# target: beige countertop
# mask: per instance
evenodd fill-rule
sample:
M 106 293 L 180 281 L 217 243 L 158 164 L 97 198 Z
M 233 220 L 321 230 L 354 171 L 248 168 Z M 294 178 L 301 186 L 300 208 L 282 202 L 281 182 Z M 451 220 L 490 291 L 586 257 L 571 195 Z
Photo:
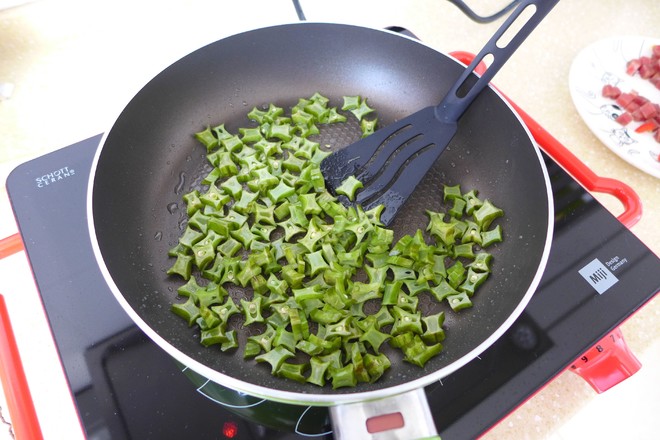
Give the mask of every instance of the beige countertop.
M 4 181 L 12 168 L 22 162 L 106 130 L 114 116 L 145 81 L 180 56 L 204 44 L 247 28 L 297 21 L 290 0 L 188 1 L 125 1 L 42 0 L 0 11 L 0 85 L 9 83 L 10 98 L 0 101 L 0 176 L 3 187 L 0 204 L 0 239 L 17 231 L 4 192 Z M 631 186 L 642 200 L 643 216 L 631 231 L 655 253 L 660 254 L 660 181 L 630 165 L 600 143 L 583 122 L 572 103 L 568 87 L 568 69 L 581 48 L 609 36 L 636 35 L 660 38 L 660 2 L 653 0 L 562 0 L 495 78 L 494 83 L 599 176 L 615 178 Z M 660 430 L 660 421 L 656 414 L 660 406 L 660 301 L 657 297 L 621 326 L 629 346 L 645 365 L 640 372 L 601 396 L 573 373 L 563 373 L 488 433 L 486 439 L 572 438 L 589 433 L 604 438 L 654 438 Z M 457 50 L 478 51 L 500 23 L 482 24 L 471 22 L 452 5 L 442 0 L 320 2 L 301 0 L 308 20 L 345 22 L 373 26 L 396 25 L 406 27 L 431 46 L 445 52 Z M 71 408 L 56 407 L 45 396 L 52 381 L 42 378 L 59 369 L 36 362 L 26 367 L 44 432 L 54 433 L 50 438 L 71 438 L 60 430 L 61 417 L 71 417 Z M 11 312 L 23 306 L 23 300 L 38 304 L 36 293 L 24 300 L 9 279 L 15 279 L 14 264 L 29 278 L 24 256 L 20 254 L 0 263 L 0 289 L 6 298 Z M 53 362 L 53 348 L 37 354 L 26 345 L 27 337 L 17 329 L 32 329 L 26 323 L 16 323 L 18 338 L 25 363 L 46 355 Z M 509 2 L 500 0 L 466 1 L 485 14 Z M 619 203 L 610 196 L 594 194 L 614 214 L 622 212 Z

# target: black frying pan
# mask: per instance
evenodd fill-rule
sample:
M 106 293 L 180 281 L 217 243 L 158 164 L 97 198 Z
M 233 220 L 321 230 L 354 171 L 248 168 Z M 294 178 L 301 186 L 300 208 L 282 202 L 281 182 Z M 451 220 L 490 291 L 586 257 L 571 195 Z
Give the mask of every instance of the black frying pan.
M 458 369 L 491 345 L 519 315 L 535 290 L 547 260 L 552 232 L 553 210 L 547 175 L 538 150 L 521 122 L 496 92 L 487 88 L 461 118 L 457 135 L 391 226 L 400 235 L 426 226 L 425 209 L 439 209 L 442 184 L 459 184 L 466 190 L 475 189 L 504 209 L 505 242 L 488 249 L 494 254 L 494 273 L 475 296 L 474 307 L 457 314 L 447 312 L 447 337 L 443 353 L 428 363 L 424 369 L 394 359 L 390 372 L 375 384 L 335 390 L 274 378 L 268 366 L 242 360 L 242 349 L 230 354 L 202 347 L 193 329 L 169 311 L 181 281 L 164 274 L 174 261 L 166 255 L 180 235 L 185 210 L 173 206 L 204 177 L 205 151 L 191 135 L 207 126 L 225 122 L 230 131 L 247 125 L 246 113 L 253 107 L 273 102 L 284 108 L 318 91 L 340 106 L 342 95 L 363 95 L 376 110 L 383 125 L 439 101 L 464 68 L 461 64 L 415 40 L 391 32 L 337 24 L 299 23 L 250 31 L 212 43 L 175 62 L 148 83 L 125 107 L 99 147 L 90 178 L 88 213 L 92 241 L 107 282 L 123 307 L 141 328 L 172 356 L 215 382 L 246 393 L 292 403 L 328 405 L 379 398 L 422 387 Z M 333 132 L 334 142 L 352 143 L 355 132 Z

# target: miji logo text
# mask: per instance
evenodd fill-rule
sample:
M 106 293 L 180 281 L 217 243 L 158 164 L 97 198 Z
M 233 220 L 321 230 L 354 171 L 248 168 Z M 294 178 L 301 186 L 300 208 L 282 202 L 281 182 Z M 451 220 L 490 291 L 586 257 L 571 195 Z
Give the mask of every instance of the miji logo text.
M 608 275 L 603 268 L 599 268 L 594 272 L 589 276 L 589 277 L 593 283 L 596 283 L 603 280 L 607 279 Z
M 596 258 L 577 272 L 596 290 L 598 294 L 602 294 L 618 282 L 618 278 L 599 260 Z

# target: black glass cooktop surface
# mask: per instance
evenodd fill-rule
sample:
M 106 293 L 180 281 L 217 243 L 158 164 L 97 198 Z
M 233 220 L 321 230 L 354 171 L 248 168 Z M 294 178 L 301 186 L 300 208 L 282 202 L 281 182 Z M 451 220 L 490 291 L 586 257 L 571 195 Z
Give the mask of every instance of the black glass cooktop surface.
M 140 331 L 116 302 L 96 266 L 88 236 L 85 212 L 87 182 L 92 158 L 101 136 L 96 136 L 21 165 L 8 177 L 7 188 L 25 246 L 86 437 L 96 439 L 228 438 L 267 439 L 332 438 L 326 409 L 283 405 L 212 387 L 201 377 L 179 365 Z M 426 388 L 435 423 L 443 440 L 473 438 L 483 433 L 564 369 L 660 290 L 660 260 L 560 167 L 545 156 L 552 182 L 556 213 L 555 230 L 549 261 L 541 283 L 531 302 L 509 331 L 483 354 L 453 374 Z

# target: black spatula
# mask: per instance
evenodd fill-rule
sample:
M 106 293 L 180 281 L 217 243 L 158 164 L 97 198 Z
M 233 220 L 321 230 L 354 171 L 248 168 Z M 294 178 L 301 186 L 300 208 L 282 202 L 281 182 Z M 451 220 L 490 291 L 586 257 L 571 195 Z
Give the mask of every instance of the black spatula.
M 522 0 L 512 13 L 465 70 L 440 103 L 436 106 L 428 107 L 383 128 L 363 139 L 331 154 L 321 164 L 321 170 L 326 181 L 326 185 L 333 193 L 349 176 L 354 176 L 364 185 L 357 193 L 354 201 L 366 210 L 381 204 L 385 206 L 380 219 L 387 226 L 424 176 L 447 146 L 457 131 L 457 121 L 473 101 L 526 38 L 560 0 Z M 492 63 L 480 77 L 472 74 L 479 63 L 488 56 L 492 57 Z M 511 25 L 519 19 L 526 22 L 515 31 Z

